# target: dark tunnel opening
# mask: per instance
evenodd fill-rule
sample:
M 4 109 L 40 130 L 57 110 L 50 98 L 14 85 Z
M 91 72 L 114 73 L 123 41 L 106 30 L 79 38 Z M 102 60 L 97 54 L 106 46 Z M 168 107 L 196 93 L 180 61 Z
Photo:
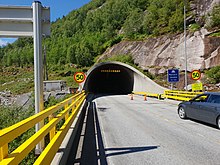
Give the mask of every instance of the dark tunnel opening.
M 105 94 L 127 94 L 132 92 L 134 84 L 134 76 L 133 71 L 126 67 L 121 65 L 115 64 L 106 64 L 96 68 L 91 72 L 87 78 L 85 86 L 85 90 L 88 92 L 94 93 L 96 94 L 100 93 Z

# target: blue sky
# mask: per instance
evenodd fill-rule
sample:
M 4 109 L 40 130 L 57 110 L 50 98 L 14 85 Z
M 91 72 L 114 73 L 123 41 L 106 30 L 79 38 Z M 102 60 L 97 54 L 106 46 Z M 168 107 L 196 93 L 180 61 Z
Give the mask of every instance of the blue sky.
M 61 18 L 64 16 L 62 15 L 67 15 L 69 12 L 82 6 L 86 4 L 92 0 L 40 0 L 43 6 L 48 6 L 50 7 L 51 15 L 51 21 L 55 21 L 57 18 Z M 27 6 L 31 6 L 33 2 L 33 0 L 0 0 L 0 5 L 12 5 L 19 6 L 17 5 Z M 10 38 L 4 39 L 6 38 L 0 38 L 0 46 L 5 45 L 9 42 L 10 43 L 14 41 L 16 40 L 14 38 Z

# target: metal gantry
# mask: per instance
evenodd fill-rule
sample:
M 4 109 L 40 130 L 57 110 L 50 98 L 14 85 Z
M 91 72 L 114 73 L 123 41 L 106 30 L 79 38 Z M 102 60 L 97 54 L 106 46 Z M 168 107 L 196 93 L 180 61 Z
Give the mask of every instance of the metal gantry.
M 44 106 L 43 97 L 43 69 L 42 46 L 42 36 L 50 36 L 50 8 L 42 6 L 41 2 L 37 1 L 33 1 L 32 6 L 0 6 L 0 37 L 33 37 L 34 43 L 34 76 L 35 82 L 34 80 L 35 86 L 35 113 L 39 113 L 39 112 L 43 111 Z M 44 145 L 42 140 L 42 143 L 38 144 L 35 150 L 40 153 Z M 42 127 L 43 121 L 36 124 L 36 132 Z

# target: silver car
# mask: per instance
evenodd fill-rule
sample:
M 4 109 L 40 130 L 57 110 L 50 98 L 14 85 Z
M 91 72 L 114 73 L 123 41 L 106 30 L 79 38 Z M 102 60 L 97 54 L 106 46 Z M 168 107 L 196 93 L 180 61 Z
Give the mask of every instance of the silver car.
M 194 119 L 208 123 L 212 124 L 217 125 L 220 130 L 220 93 L 216 92 L 208 92 L 200 95 L 199 95 L 192 99 L 188 101 L 181 102 L 178 106 L 178 112 L 179 116 L 181 119 L 190 118 Z

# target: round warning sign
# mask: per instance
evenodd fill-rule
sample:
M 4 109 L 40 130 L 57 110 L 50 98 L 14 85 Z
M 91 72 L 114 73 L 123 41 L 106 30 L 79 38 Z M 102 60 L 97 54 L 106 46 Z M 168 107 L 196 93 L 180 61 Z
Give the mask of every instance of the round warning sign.
M 74 75 L 74 79 L 77 83 L 81 83 L 85 81 L 86 75 L 85 76 L 84 72 L 76 72 Z
M 198 70 L 193 70 L 191 73 L 191 78 L 194 80 L 199 80 L 201 77 L 201 72 Z

